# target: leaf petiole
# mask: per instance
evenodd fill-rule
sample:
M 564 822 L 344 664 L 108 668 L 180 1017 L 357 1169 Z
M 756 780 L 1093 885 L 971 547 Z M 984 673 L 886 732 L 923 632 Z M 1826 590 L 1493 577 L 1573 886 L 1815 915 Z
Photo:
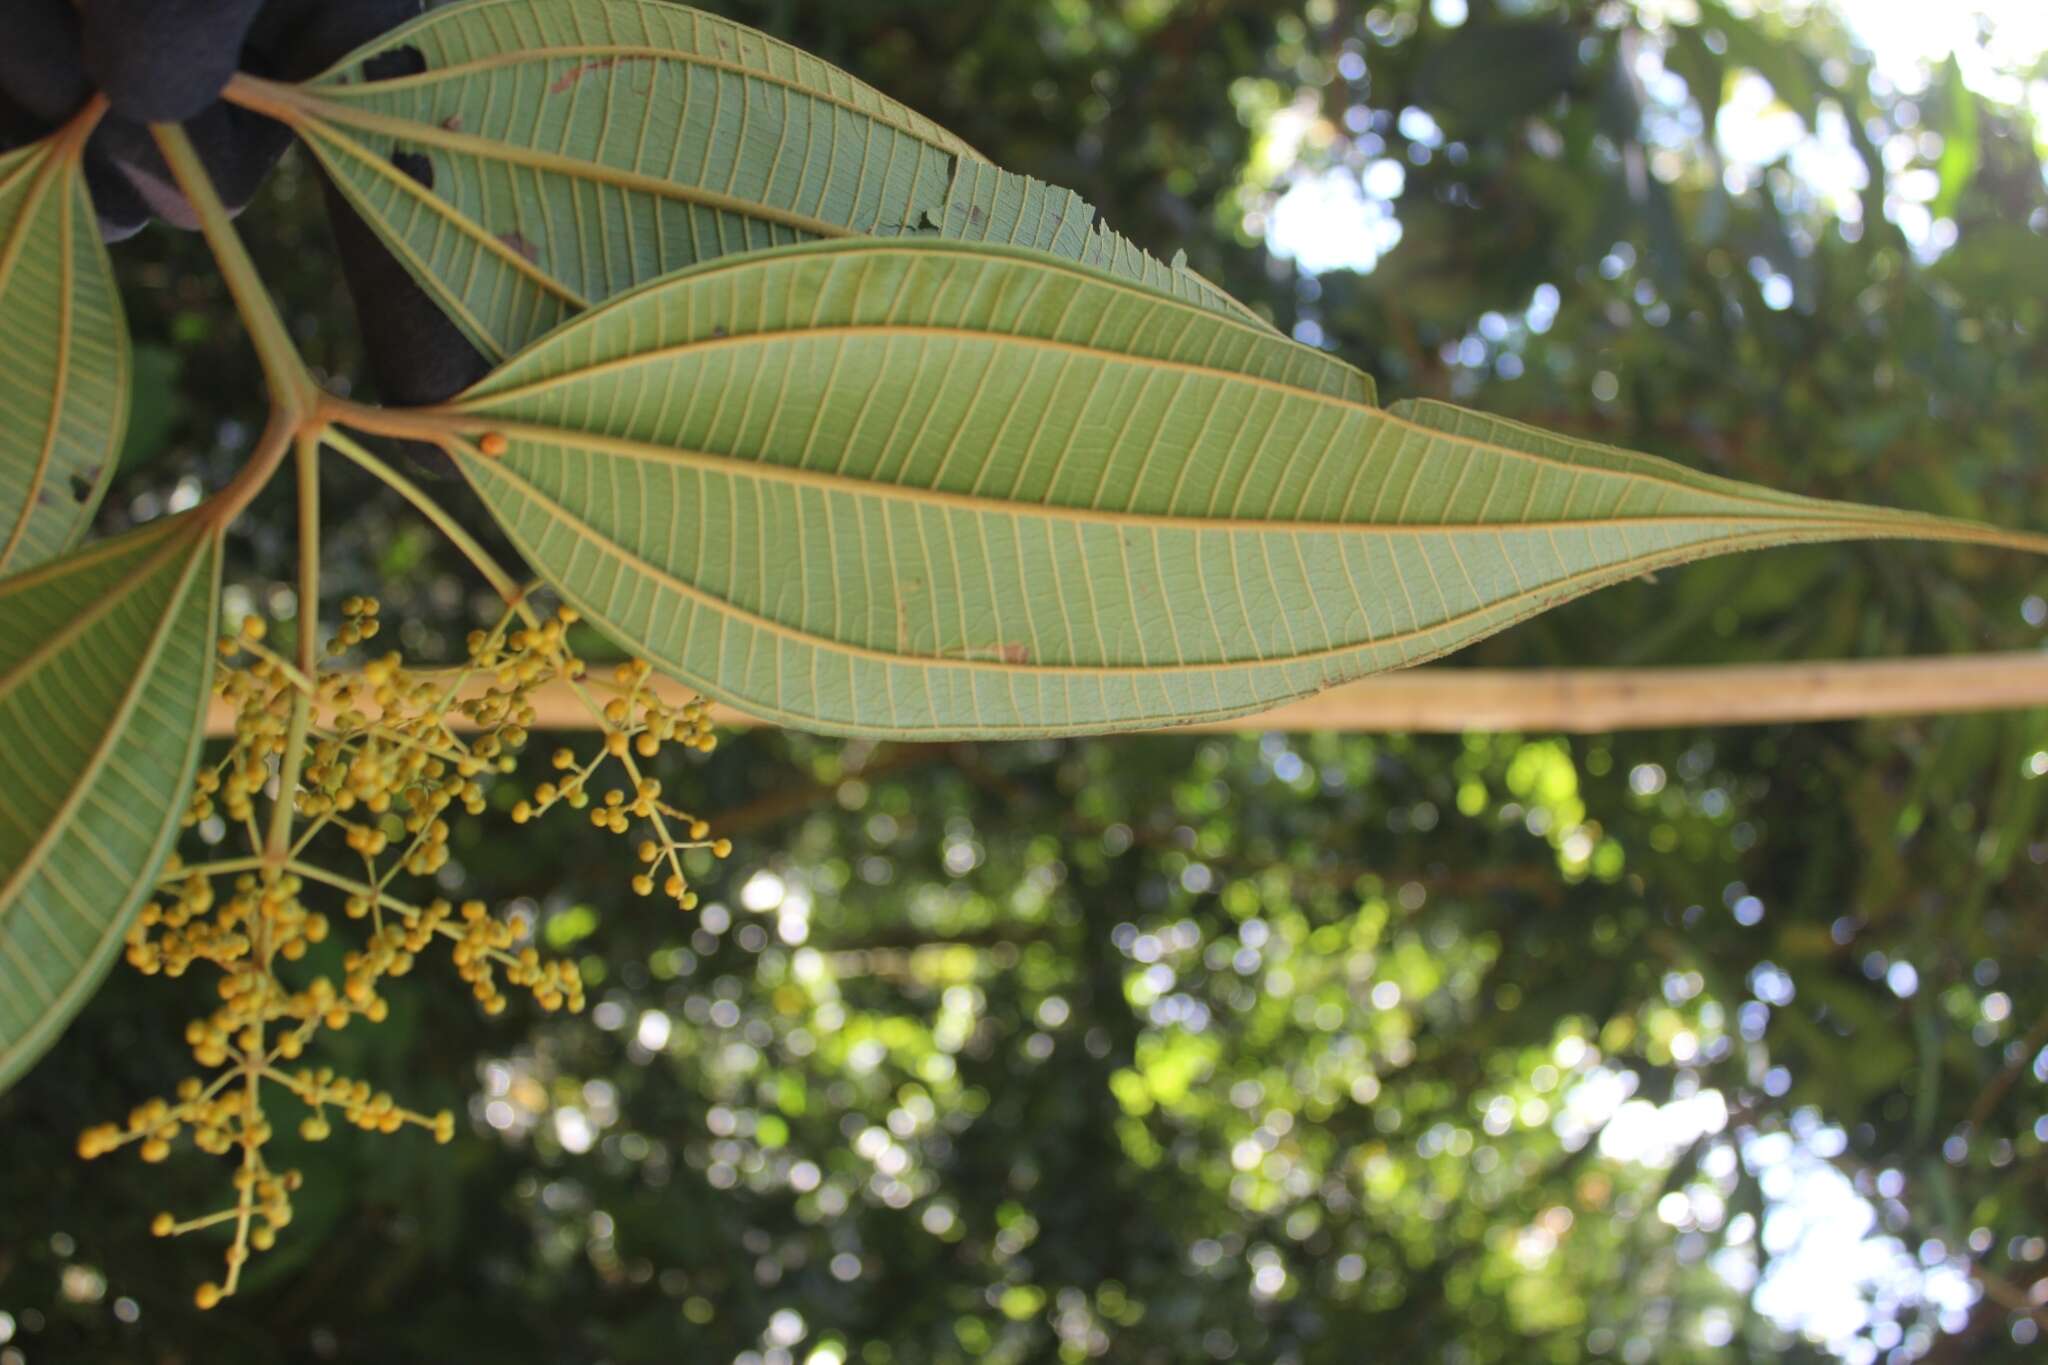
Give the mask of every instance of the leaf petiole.
M 321 430 L 319 438 L 327 446 L 376 476 L 415 506 L 478 570 L 497 593 L 510 605 L 524 601 L 525 591 L 468 530 L 457 521 L 427 493 L 389 464 L 331 425 Z M 440 439 L 437 432 L 431 439 Z
M 153 124 L 150 128 L 180 189 L 193 208 L 261 362 L 275 406 L 290 417 L 294 425 L 316 407 L 319 394 L 262 279 L 235 230 L 211 180 L 183 128 L 175 124 Z

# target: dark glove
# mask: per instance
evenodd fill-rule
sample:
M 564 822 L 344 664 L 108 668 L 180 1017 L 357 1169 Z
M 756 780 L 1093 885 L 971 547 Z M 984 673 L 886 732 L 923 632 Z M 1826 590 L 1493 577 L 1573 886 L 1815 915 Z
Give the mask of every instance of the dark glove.
M 145 126 L 151 122 L 181 121 L 226 208 L 237 213 L 249 202 L 292 138 L 286 126 L 219 99 L 219 92 L 237 69 L 287 82 L 305 79 L 419 12 L 421 0 L 76 0 L 8 0 L 10 31 L 0 46 L 0 149 L 23 144 L 65 122 L 98 88 L 111 105 L 86 148 L 85 175 L 105 240 L 118 241 L 140 230 L 152 217 L 189 230 L 198 223 Z M 443 399 L 486 371 L 482 359 L 329 184 L 327 202 L 379 391 L 388 402 L 417 403 Z

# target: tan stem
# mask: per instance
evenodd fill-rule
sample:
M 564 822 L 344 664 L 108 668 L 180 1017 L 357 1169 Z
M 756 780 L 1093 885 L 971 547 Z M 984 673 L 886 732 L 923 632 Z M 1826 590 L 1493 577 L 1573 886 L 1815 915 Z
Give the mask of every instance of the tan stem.
M 301 434 L 296 444 L 298 508 L 299 570 L 297 629 L 297 672 L 309 679 L 316 675 L 319 656 L 319 566 L 320 540 L 317 436 Z M 276 801 L 273 807 L 264 853 L 274 862 L 282 862 L 289 852 L 297 791 L 306 754 L 312 702 L 309 688 L 294 692 L 285 751 L 280 766 Z
M 1741 725 L 2021 709 L 2048 706 L 2048 653 L 2017 652 L 1896 661 L 1836 661 L 1678 668 L 1506 670 L 1429 667 L 1371 677 L 1260 714 L 1186 728 L 1212 731 L 1327 730 L 1343 732 L 1423 732 L 1508 731 L 1590 733 L 1700 725 Z M 536 730 L 587 730 L 595 727 L 592 710 L 565 683 L 555 682 L 535 692 Z M 712 709 L 715 725 L 748 728 L 761 722 L 722 704 Z M 673 703 L 688 699 L 689 689 L 657 677 L 647 687 Z M 209 716 L 209 735 L 227 734 L 233 715 L 217 699 Z
M 260 359 L 275 409 L 285 414 L 293 425 L 314 406 L 319 392 L 297 351 L 287 328 L 258 272 L 242 244 L 197 153 L 181 125 L 156 123 L 149 128 L 178 186 L 199 219 L 201 229 Z

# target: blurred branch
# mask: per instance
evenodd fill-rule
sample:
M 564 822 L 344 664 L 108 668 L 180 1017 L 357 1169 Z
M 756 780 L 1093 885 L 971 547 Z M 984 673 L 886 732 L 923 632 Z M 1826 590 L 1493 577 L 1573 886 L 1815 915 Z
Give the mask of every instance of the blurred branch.
M 817 782 L 776 789 L 741 805 L 716 813 L 715 820 L 719 833 L 729 837 L 770 829 L 834 799 L 846 780 L 872 781 L 934 762 L 947 755 L 949 746 L 933 744 L 902 744 L 882 747 L 860 769 L 847 771 L 840 780 L 829 783 Z
M 1970 1267 L 1971 1276 L 1978 1281 L 1990 1299 L 2009 1312 L 2030 1318 L 2039 1326 L 2048 1328 L 2048 1311 L 2032 1299 L 2028 1293 L 1980 1264 L 1973 1262 Z
M 2044 1015 L 2031 1029 L 2015 1051 L 2014 1058 L 1989 1081 L 1973 1103 L 1966 1120 L 1972 1130 L 1980 1129 L 2019 1078 L 2031 1065 L 2035 1057 L 2048 1042 L 2048 1015 Z
M 1941 714 L 2048 706 L 2048 653 L 2016 652 L 1891 661 L 1845 661 L 1665 668 L 1503 670 L 1432 667 L 1376 675 L 1251 716 L 1187 725 L 1188 731 L 1297 731 L 1462 733 L 1475 730 L 1591 733 L 1701 725 L 1741 725 L 1838 720 L 1875 716 Z M 589 712 L 566 687 L 550 684 L 534 693 L 535 730 L 585 730 L 593 725 Z M 722 703 L 712 709 L 715 724 L 743 729 L 761 722 Z M 217 698 L 207 718 L 209 735 L 232 733 L 233 713 Z M 694 694 L 681 684 L 656 679 L 656 689 L 678 704 Z

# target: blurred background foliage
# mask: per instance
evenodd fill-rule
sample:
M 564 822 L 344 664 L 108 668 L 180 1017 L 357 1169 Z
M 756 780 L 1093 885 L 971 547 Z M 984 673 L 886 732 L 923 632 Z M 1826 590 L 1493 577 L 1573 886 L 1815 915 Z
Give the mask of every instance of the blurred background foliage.
M 925 1362 L 2039 1360 L 2048 1313 L 2047 715 L 2028 714 L 1598 737 L 1257 735 L 906 747 L 747 732 L 659 774 L 737 842 L 694 917 L 631 897 L 621 847 L 579 823 L 462 825 L 445 889 L 511 909 L 595 982 L 585 1017 L 481 1019 L 459 988 L 407 982 L 389 1023 L 339 1036 L 331 1062 L 468 1119 L 455 1145 L 344 1136 L 290 1154 L 309 1176 L 296 1223 L 228 1307 L 202 1319 L 188 1297 L 220 1249 L 145 1235 L 154 1209 L 212 1207 L 226 1179 L 205 1157 L 81 1166 L 74 1135 L 185 1074 L 179 1031 L 206 987 L 116 974 L 55 1050 L 0 1102 L 0 1364 L 329 1360 L 921 1365 Z M 1830 10 L 1779 0 L 1120 0 L 742 0 L 714 7 L 813 50 L 952 127 L 999 162 L 1078 189 L 1135 240 L 1190 262 L 1307 340 L 1376 373 L 1387 396 L 1437 395 L 1795 490 L 2048 527 L 2048 195 L 2041 172 L 2048 66 L 1880 65 Z M 1484 643 L 1454 663 L 1685 663 L 2040 647 L 2048 584 L 2037 566 L 1989 551 L 1876 545 L 1743 555 L 1612 590 Z M 104 530 L 189 505 L 233 468 L 261 419 L 259 375 L 197 239 L 157 228 L 115 249 L 138 345 L 138 411 Z M 378 593 L 408 655 L 445 659 L 493 603 L 413 512 L 338 464 L 325 475 L 330 591 Z M 290 159 L 242 224 L 310 359 L 340 387 L 361 363 L 308 164 Z M 237 528 L 230 609 L 294 619 L 285 506 Z

